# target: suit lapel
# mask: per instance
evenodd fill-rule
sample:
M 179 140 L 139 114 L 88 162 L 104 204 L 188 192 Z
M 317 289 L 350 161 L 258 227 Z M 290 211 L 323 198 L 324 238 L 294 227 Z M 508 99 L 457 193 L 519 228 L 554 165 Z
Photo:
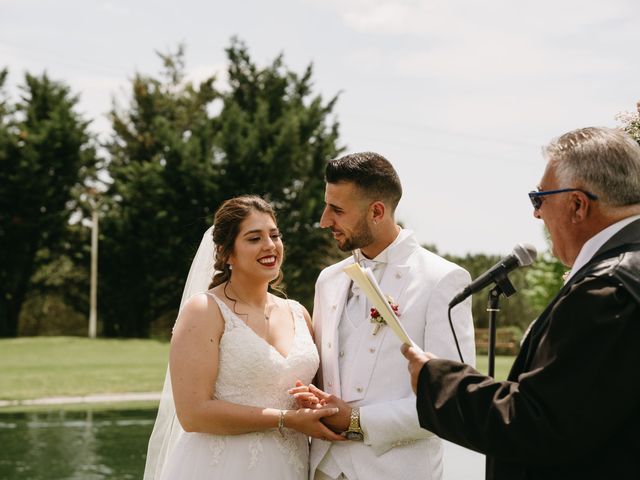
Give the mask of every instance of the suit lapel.
M 339 351 L 338 336 L 338 326 L 346 304 L 347 296 L 351 286 L 351 280 L 344 272 L 340 272 L 327 292 L 327 296 L 324 300 L 327 302 L 328 308 L 326 319 L 323 319 L 323 330 L 321 352 L 322 365 L 324 388 L 326 391 L 339 397 L 341 396 L 338 351 Z
M 381 280 L 380 285 L 382 292 L 389 296 L 393 301 L 395 303 L 399 304 L 400 297 L 403 293 L 409 278 L 408 272 L 411 268 L 407 265 L 388 265 Z

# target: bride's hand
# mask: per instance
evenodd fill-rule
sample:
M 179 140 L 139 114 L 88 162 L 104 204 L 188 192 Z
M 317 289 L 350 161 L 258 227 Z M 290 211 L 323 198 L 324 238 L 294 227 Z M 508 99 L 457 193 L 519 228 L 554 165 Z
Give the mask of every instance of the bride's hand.
M 311 437 L 329 441 L 344 441 L 347 439 L 341 435 L 337 434 L 332 431 L 321 422 L 322 418 L 336 414 L 339 408 L 321 408 L 315 409 L 301 408 L 297 410 L 289 410 L 285 412 L 284 421 L 284 426 L 301 432 Z
M 325 404 L 324 400 L 320 400 L 317 395 L 311 392 L 309 386 L 305 385 L 300 381 L 298 380 L 295 387 L 289 390 L 288 389 L 288 393 L 293 396 L 297 404 L 298 408 L 306 408 L 315 409 L 322 408 Z

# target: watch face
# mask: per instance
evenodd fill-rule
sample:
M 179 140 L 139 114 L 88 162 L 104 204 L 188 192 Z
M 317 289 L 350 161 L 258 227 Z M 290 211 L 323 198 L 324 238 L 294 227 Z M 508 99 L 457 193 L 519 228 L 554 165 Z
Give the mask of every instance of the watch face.
M 363 434 L 358 432 L 352 432 L 347 431 L 345 434 L 347 439 L 350 440 L 362 441 L 363 439 Z

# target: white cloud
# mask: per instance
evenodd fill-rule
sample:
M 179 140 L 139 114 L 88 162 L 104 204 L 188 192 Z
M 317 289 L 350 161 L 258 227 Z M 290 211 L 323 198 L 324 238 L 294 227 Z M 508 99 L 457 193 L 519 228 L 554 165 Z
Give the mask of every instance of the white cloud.
M 444 37 L 463 35 L 482 41 L 483 36 L 494 31 L 505 31 L 511 34 L 526 31 L 569 35 L 586 27 L 605 23 L 613 19 L 621 18 L 637 9 L 636 0 L 614 0 L 605 3 L 597 1 L 579 0 L 541 0 L 529 3 L 498 0 L 487 2 L 463 0 L 306 0 L 318 8 L 333 9 L 349 27 L 359 32 Z
M 98 10 L 102 12 L 123 16 L 130 15 L 131 11 L 129 7 L 120 3 L 115 3 L 111 1 L 102 1 L 98 6 Z
M 417 42 L 404 39 L 403 47 L 378 41 L 366 49 L 360 48 L 345 52 L 352 60 L 364 64 L 375 65 L 385 62 L 391 70 L 413 77 L 459 77 L 466 83 L 473 74 L 479 82 L 492 83 L 496 78 L 505 79 L 520 77 L 532 78 L 542 73 L 570 71 L 577 75 L 600 71 L 625 69 L 624 59 L 615 56 L 606 44 L 599 51 L 593 40 L 599 27 L 607 32 L 614 27 L 609 22 L 617 19 L 615 33 L 619 39 L 637 37 L 635 24 L 621 22 L 636 6 L 622 0 L 605 4 L 572 0 L 563 2 L 544 0 L 530 6 L 510 2 L 491 3 L 490 8 L 475 2 L 364 0 L 345 2 L 330 0 L 322 3 L 331 5 L 349 26 L 359 32 L 373 35 L 392 34 L 402 39 L 405 35 L 418 36 Z M 580 35 L 589 35 L 582 42 Z
M 626 19 L 638 5 L 625 0 L 613 1 L 605 5 L 595 2 L 573 0 L 562 2 L 541 1 L 530 5 L 505 1 L 486 3 L 475 2 L 360 0 L 345 2 L 330 0 L 322 3 L 335 9 L 343 21 L 367 40 L 343 51 L 344 63 L 372 79 L 383 77 L 380 86 L 410 81 L 424 85 L 424 93 L 407 101 L 405 106 L 417 112 L 428 112 L 429 119 L 436 119 L 449 130 L 464 121 L 464 128 L 474 131 L 509 130 L 503 134 L 537 138 L 547 135 L 546 126 L 554 123 L 542 120 L 552 114 L 556 125 L 572 124 L 579 115 L 585 123 L 610 124 L 600 114 L 613 108 L 601 89 L 616 88 L 617 82 L 634 76 L 635 67 L 629 56 L 635 49 L 632 38 L 637 38 L 636 25 Z M 531 134 L 518 133 L 518 118 L 538 119 L 538 131 Z M 610 121 L 617 110 L 615 106 L 606 119 Z M 401 98 L 402 92 L 394 91 L 391 95 Z

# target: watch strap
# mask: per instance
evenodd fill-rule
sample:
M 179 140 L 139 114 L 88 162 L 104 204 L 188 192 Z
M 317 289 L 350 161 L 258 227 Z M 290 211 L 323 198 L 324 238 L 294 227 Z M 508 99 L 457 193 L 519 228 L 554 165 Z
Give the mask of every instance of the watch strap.
M 346 433 L 361 434 L 362 436 L 363 432 L 360 422 L 360 409 L 357 407 L 353 407 L 351 411 L 350 419 L 350 423 Z

